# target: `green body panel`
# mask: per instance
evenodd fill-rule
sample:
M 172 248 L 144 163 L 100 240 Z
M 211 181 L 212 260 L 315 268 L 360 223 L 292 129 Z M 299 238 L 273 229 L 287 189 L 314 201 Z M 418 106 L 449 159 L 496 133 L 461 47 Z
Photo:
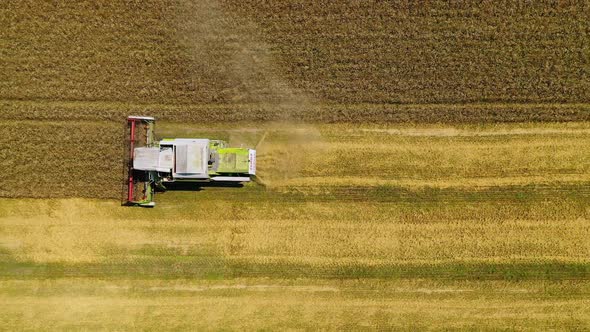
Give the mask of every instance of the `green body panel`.
M 209 146 L 209 147 L 211 151 L 215 151 L 219 149 L 226 148 L 228 143 L 222 140 L 211 140 Z
M 216 155 L 217 163 L 216 165 L 210 164 L 209 173 L 210 175 L 221 174 L 247 174 L 249 170 L 249 148 L 233 148 L 227 147 L 228 143 L 222 140 L 211 140 L 209 146 L 210 152 Z M 202 179 L 175 179 L 175 181 L 182 182 L 202 182 Z M 168 141 L 173 142 L 176 138 L 164 138 L 160 141 L 164 142 Z
M 219 164 L 217 169 L 217 173 L 248 173 L 249 165 L 249 150 L 245 148 L 222 148 L 217 150 L 219 157 Z

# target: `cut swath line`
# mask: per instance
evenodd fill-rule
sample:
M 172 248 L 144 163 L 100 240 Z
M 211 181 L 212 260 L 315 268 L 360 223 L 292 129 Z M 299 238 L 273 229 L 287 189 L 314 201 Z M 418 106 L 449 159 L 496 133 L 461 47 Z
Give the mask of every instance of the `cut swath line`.
M 428 129 L 359 129 L 363 132 L 369 132 L 389 134 L 391 135 L 425 137 L 469 137 L 502 136 L 544 135 L 573 135 L 590 134 L 590 129 L 543 129 L 539 128 L 521 129 L 506 129 L 487 131 L 479 131 L 473 130 L 471 131 L 453 128 L 432 128 Z M 350 129 L 351 133 L 357 129 Z
M 500 187 L 535 185 L 550 185 L 557 186 L 578 185 L 590 182 L 590 176 L 582 174 L 565 174 L 551 177 L 541 176 L 517 177 L 512 177 L 498 178 L 494 177 L 476 178 L 466 178 L 455 180 L 451 179 L 447 180 L 417 180 L 370 178 L 366 177 L 303 177 L 279 181 L 273 181 L 272 188 L 297 187 L 302 188 L 329 187 L 348 187 L 352 185 L 359 187 L 389 186 L 394 187 L 417 188 L 464 188 L 468 187 L 475 190 L 479 188 Z
M 157 286 L 149 288 L 152 291 L 184 291 L 197 292 L 221 290 L 233 289 L 237 290 L 256 291 L 270 291 L 285 290 L 301 292 L 339 292 L 340 290 L 334 287 L 310 286 L 293 286 L 271 285 L 216 285 L 214 286 Z

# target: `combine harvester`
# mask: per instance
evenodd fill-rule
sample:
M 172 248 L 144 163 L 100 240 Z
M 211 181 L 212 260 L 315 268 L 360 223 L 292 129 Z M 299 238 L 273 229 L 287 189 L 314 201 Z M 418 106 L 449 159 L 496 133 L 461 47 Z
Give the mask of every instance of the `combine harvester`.
M 180 183 L 193 183 L 198 184 L 214 182 L 219 183 L 235 183 L 250 182 L 256 171 L 256 150 L 245 148 L 236 148 L 228 147 L 227 143 L 221 140 L 217 140 L 198 138 L 167 138 L 159 141 L 154 138 L 155 119 L 151 117 L 128 116 L 126 129 L 129 137 L 125 151 L 125 181 L 122 201 L 123 205 L 150 207 L 155 206 L 154 197 L 155 191 L 165 191 L 167 184 Z

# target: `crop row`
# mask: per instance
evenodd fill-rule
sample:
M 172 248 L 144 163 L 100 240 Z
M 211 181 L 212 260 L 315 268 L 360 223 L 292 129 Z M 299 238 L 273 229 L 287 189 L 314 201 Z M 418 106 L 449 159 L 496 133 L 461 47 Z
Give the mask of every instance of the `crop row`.
M 62 200 L 7 200 L 0 211 L 3 230 L 0 239 L 6 246 L 2 261 L 28 268 L 42 276 L 46 273 L 55 273 L 54 277 L 73 276 L 130 276 L 136 271 L 140 277 L 173 277 L 217 275 L 232 277 L 254 276 L 269 277 L 331 277 L 354 278 L 359 277 L 494 278 L 522 277 L 589 278 L 588 262 L 590 229 L 587 224 L 587 213 L 570 200 L 543 202 L 526 207 L 476 203 L 475 204 L 428 206 L 417 204 L 402 206 L 369 201 L 360 202 L 309 202 L 296 204 L 261 200 L 246 203 L 232 198 L 221 200 L 223 192 L 217 192 L 218 199 L 187 199 L 184 193 L 169 192 L 158 209 L 148 210 L 120 208 L 116 201 Z M 14 271 L 3 269 L 1 276 L 10 276 Z
M 118 197 L 123 174 L 123 125 L 113 125 L 106 123 L 72 122 L 47 122 L 40 125 L 34 122 L 0 122 L 0 158 L 0 164 L 3 170 L 0 176 L 0 196 L 7 197 L 72 197 L 72 196 L 109 198 Z
M 517 124 L 451 127 L 439 125 L 429 126 L 394 126 L 337 124 L 316 126 L 304 125 L 270 125 L 231 131 L 227 125 L 190 125 L 161 122 L 158 133 L 173 137 L 178 135 L 229 139 L 232 143 L 256 146 L 266 131 L 265 140 L 257 146 L 259 157 L 258 175 L 268 188 L 278 193 L 277 200 L 372 200 L 393 202 L 399 199 L 403 201 L 415 199 L 426 202 L 430 200 L 519 201 L 516 197 L 521 190 L 523 197 L 549 197 L 557 195 L 562 190 L 585 196 L 584 184 L 588 182 L 588 136 L 590 130 L 585 123 L 530 125 Z M 0 195 L 7 197 L 59 197 L 70 196 L 118 198 L 123 171 L 124 133 L 123 124 L 109 121 L 56 121 L 4 120 L 0 124 L 3 135 L 0 139 L 2 170 Z M 240 199 L 248 200 L 246 194 Z
M 474 123 L 529 122 L 557 122 L 590 121 L 590 104 L 432 104 L 312 104 L 293 105 L 289 104 L 212 104 L 196 105 L 164 104 L 134 104 L 107 102 L 67 102 L 0 100 L 0 120 L 41 120 L 60 121 L 64 120 L 87 121 L 105 120 L 124 121 L 126 116 L 136 114 L 154 116 L 160 121 L 201 123 L 206 122 L 256 122 L 279 121 L 322 123 L 446 123 L 451 124 Z
M 519 0 L 497 3 L 400 2 L 374 1 L 326 4 L 322 2 L 304 4 L 295 0 L 276 2 L 249 0 L 245 1 L 167 2 L 145 1 L 140 4 L 79 2 L 67 4 L 50 4 L 26 2 L 10 2 L 0 7 L 2 24 L 0 60 L 0 98 L 25 100 L 102 101 L 197 104 L 234 104 L 299 105 L 317 101 L 344 104 L 507 102 L 589 102 L 588 59 L 590 55 L 588 8 L 584 3 L 547 1 L 523 4 Z

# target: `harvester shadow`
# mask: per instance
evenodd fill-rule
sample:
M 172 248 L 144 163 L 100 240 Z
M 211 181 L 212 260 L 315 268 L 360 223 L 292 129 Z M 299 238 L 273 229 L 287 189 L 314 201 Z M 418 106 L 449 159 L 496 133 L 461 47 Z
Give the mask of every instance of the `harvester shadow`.
M 165 185 L 166 189 L 165 191 L 201 191 L 207 188 L 242 188 L 244 185 L 241 183 L 213 182 L 203 183 L 177 182 L 169 183 Z

